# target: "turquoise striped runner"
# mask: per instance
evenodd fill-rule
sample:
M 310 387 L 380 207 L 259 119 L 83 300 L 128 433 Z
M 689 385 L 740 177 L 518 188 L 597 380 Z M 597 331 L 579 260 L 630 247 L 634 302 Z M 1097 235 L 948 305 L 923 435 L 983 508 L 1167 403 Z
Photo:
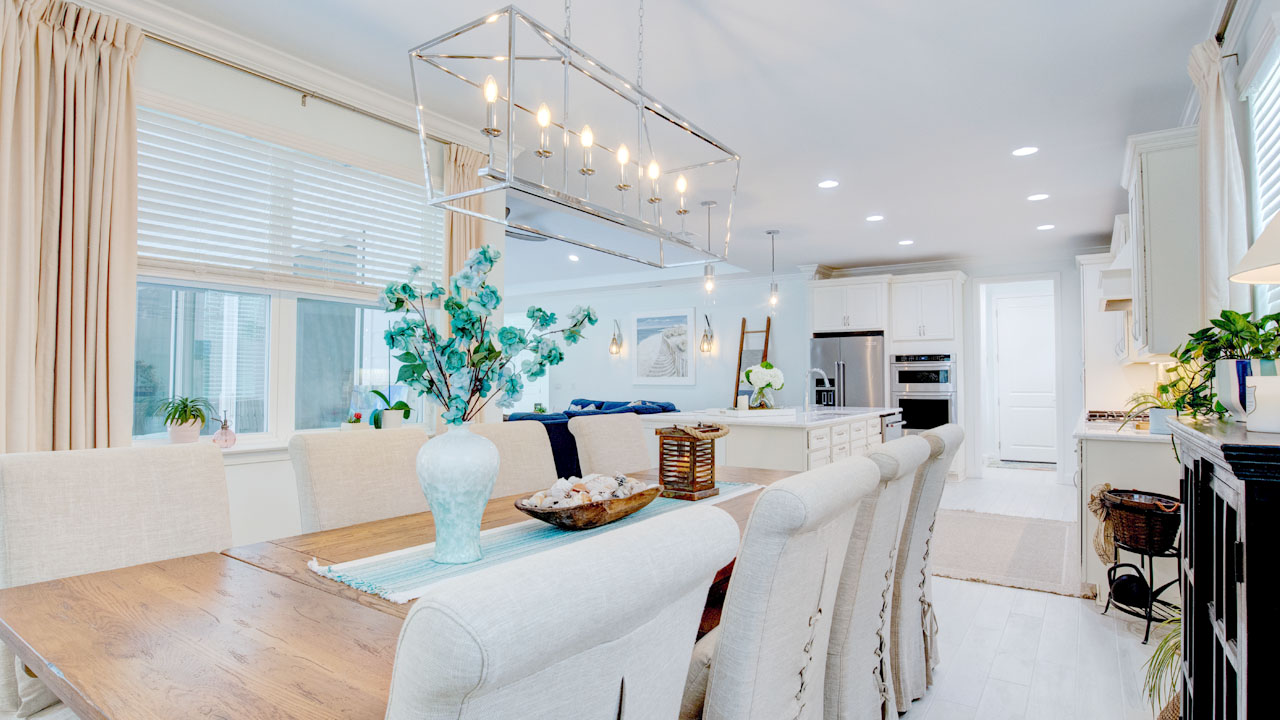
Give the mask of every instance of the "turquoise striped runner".
M 531 520 L 481 532 L 480 541 L 483 556 L 480 561 L 464 565 L 440 564 L 433 561 L 434 542 L 333 565 L 320 565 L 313 557 L 308 566 L 320 575 L 397 603 L 406 603 L 420 597 L 432 583 L 594 536 L 600 533 L 640 522 L 649 517 L 693 506 L 689 501 L 659 497 L 641 510 L 611 524 L 589 530 L 566 531 L 537 520 Z M 695 504 L 715 504 L 762 487 L 751 483 L 718 482 L 720 493 Z

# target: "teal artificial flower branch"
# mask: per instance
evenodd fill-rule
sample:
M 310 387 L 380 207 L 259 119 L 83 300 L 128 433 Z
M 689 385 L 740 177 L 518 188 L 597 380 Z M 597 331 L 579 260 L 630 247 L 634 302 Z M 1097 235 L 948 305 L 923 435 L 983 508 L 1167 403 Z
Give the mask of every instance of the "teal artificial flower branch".
M 525 380 L 544 376 L 548 367 L 562 363 L 565 354 L 552 336 L 560 334 L 570 346 L 583 339 L 582 327 L 597 324 L 598 317 L 592 307 L 575 307 L 570 314 L 568 326 L 555 330 L 556 315 L 535 306 L 528 307 L 529 330 L 506 325 L 492 333 L 490 320 L 503 299 L 496 289 L 485 282 L 501 254 L 486 246 L 472 251 L 461 269 L 449 280 L 448 289 L 433 281 L 429 290 L 422 291 L 412 283 L 422 268 L 415 266 L 407 282 L 388 284 L 383 293 L 384 309 L 403 313 L 383 335 L 388 348 L 401 353 L 395 357 L 402 364 L 396 379 L 443 408 L 442 420 L 455 426 L 474 419 L 496 397 L 498 406 L 508 408 L 521 398 Z M 449 318 L 449 337 L 442 336 L 428 320 L 427 303 L 443 299 L 442 306 Z M 527 352 L 529 356 L 516 367 L 516 357 Z

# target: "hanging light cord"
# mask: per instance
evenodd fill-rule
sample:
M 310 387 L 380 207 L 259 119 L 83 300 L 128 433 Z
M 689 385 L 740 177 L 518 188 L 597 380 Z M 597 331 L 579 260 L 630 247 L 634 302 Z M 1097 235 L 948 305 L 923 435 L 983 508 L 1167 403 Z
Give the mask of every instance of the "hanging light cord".
M 644 0 L 639 0 L 638 15 L 639 19 L 637 71 L 637 87 L 643 87 L 644 44 L 644 19 L 645 13 Z
M 565 0 L 564 7 L 565 22 L 564 29 L 564 36 L 566 40 L 571 40 L 571 0 Z

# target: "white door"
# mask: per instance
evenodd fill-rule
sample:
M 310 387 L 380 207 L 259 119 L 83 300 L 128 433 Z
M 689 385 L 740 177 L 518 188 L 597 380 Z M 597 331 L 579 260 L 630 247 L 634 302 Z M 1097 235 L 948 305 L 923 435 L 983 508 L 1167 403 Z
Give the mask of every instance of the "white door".
M 921 332 L 920 312 L 921 308 L 920 283 L 893 283 L 891 287 L 891 301 L 892 329 L 894 340 L 911 340 L 920 339 Z
M 997 298 L 994 303 L 996 331 L 996 370 L 998 398 L 999 458 L 1007 461 L 1056 462 L 1056 370 L 1055 321 L 1052 295 Z
M 883 285 L 869 284 L 850 285 L 846 290 L 846 317 L 848 321 L 848 328 L 852 330 L 884 330 L 884 318 L 882 304 L 882 293 Z
M 811 297 L 812 329 L 817 332 L 828 331 L 838 331 L 846 328 L 845 321 L 846 310 L 845 305 L 845 287 L 816 287 L 811 290 Z
M 920 282 L 919 289 L 920 297 L 921 339 L 952 339 L 954 335 L 954 307 L 953 284 L 950 280 Z

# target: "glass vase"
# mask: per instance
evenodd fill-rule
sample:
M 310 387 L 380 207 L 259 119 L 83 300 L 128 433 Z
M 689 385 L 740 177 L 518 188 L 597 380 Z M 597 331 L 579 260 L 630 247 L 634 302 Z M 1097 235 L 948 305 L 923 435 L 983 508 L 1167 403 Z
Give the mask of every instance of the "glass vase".
M 771 388 L 759 388 L 754 390 L 751 396 L 749 404 L 751 409 L 775 409 L 775 402 Z

